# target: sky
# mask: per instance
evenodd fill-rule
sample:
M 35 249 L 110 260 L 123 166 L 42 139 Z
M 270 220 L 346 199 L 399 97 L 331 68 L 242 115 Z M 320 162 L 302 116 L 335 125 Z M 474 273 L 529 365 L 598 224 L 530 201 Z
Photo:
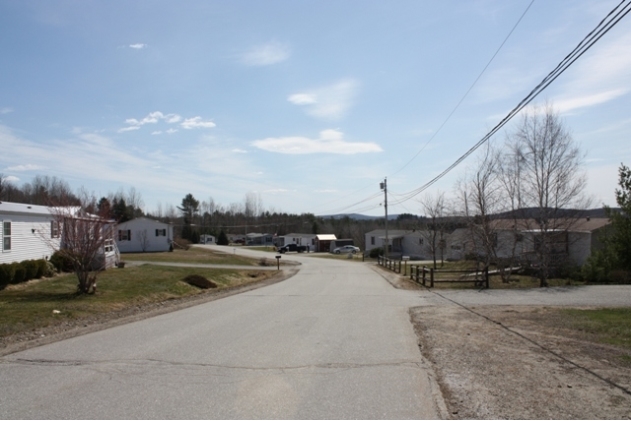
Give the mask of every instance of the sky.
M 37 175 L 55 176 L 100 196 L 132 188 L 141 194 L 146 212 L 179 205 L 186 194 L 226 206 L 243 201 L 254 192 L 268 211 L 324 215 L 355 212 L 384 215 L 379 183 L 387 178 L 391 213 L 421 213 L 421 194 L 401 203 L 399 199 L 434 178 L 476 143 L 516 105 L 620 2 L 616 0 L 513 0 L 430 1 L 426 0 L 267 1 L 142 1 L 0 0 L 0 173 L 19 186 Z M 552 103 L 584 154 L 585 192 L 593 198 L 594 207 L 615 204 L 618 166 L 631 164 L 631 16 L 625 17 L 537 98 L 536 104 Z M 471 157 L 426 191 L 452 194 L 455 182 L 475 159 Z M 519 122 L 516 118 L 491 140 L 500 147 Z

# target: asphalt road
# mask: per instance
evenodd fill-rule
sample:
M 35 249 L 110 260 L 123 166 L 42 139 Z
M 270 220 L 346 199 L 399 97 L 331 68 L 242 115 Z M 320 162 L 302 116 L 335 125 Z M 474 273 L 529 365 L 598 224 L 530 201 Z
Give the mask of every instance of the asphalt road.
M 288 255 L 282 259 L 295 259 L 303 262 L 299 274 L 280 283 L 183 310 L 9 355 L 0 359 L 0 418 L 133 418 L 213 418 L 217 419 L 252 418 L 298 419 L 399 418 L 438 418 L 437 390 L 418 348 L 408 312 L 409 307 L 422 304 L 419 292 L 396 290 L 366 264 Z
M 394 289 L 370 264 L 292 254 L 281 258 L 302 262 L 301 270 L 297 275 L 283 282 L 179 311 L 13 354 L 0 358 L 0 418 L 144 419 L 193 418 L 216 419 L 350 419 L 439 418 L 445 414 L 431 371 L 419 352 L 408 312 L 413 306 L 484 305 L 506 305 L 631 306 L 631 286 L 556 288 L 529 290 L 473 290 L 409 291 Z M 228 252 L 256 257 L 262 253 L 245 249 L 219 248 Z

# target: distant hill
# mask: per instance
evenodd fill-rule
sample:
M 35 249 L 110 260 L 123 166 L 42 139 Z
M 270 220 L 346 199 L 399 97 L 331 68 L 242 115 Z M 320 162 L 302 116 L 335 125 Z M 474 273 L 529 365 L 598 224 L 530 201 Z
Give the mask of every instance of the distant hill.
M 511 211 L 493 215 L 492 218 L 497 219 L 513 218 L 514 212 L 517 213 L 517 218 L 538 218 L 540 214 L 539 208 L 524 208 L 513 212 Z M 583 217 L 596 218 L 606 218 L 607 216 L 603 208 L 594 208 L 596 209 L 581 210 L 569 209 L 561 211 L 561 214 L 565 213 L 568 215 L 579 215 Z M 619 210 L 619 208 L 611 208 L 614 210 Z
M 347 217 L 353 220 L 361 221 L 383 219 L 385 216 L 377 216 L 365 215 L 354 213 L 350 213 L 348 214 L 324 215 L 318 217 L 326 219 L 342 219 Z M 569 215 L 580 211 L 580 215 L 584 217 L 597 218 L 605 218 L 607 217 L 603 208 L 597 208 L 581 211 L 569 209 L 564 211 Z M 537 218 L 539 214 L 539 208 L 525 208 L 517 211 L 517 218 Z M 513 211 L 510 211 L 492 215 L 492 219 L 500 219 L 513 218 Z M 398 219 L 400 215 L 398 214 L 394 214 L 392 215 L 388 215 L 388 220 L 394 221 Z M 611 208 L 614 210 L 619 210 L 619 208 Z M 451 216 L 447 218 L 454 219 Z M 458 216 L 456 219 L 460 219 Z
M 346 217 L 355 220 L 371 220 L 384 219 L 384 216 L 375 216 L 358 214 L 354 213 L 348 214 L 324 215 L 318 216 L 325 219 L 342 219 Z M 388 215 L 388 220 L 397 220 L 398 214 L 393 215 Z

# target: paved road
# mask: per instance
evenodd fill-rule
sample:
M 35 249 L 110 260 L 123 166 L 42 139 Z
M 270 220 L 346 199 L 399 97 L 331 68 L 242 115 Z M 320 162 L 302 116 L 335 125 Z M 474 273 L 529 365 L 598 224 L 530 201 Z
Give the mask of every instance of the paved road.
M 416 344 L 416 338 L 409 320 L 408 308 L 421 303 L 418 292 L 396 290 L 366 264 L 298 256 L 283 256 L 303 261 L 299 274 L 281 283 L 176 312 L 10 355 L 0 359 L 0 418 L 299 418 L 439 418 L 433 395 L 436 391 Z
M 441 414 L 435 398 L 437 392 L 426 364 L 417 348 L 416 338 L 409 321 L 408 308 L 421 305 L 569 305 L 631 305 L 631 286 L 570 288 L 523 291 L 441 291 L 440 295 L 426 291 L 408 291 L 393 289 L 369 264 L 317 258 L 296 254 L 282 257 L 302 262 L 300 274 L 280 283 L 172 313 L 13 354 L 0 359 L 0 419 L 13 418 L 215 418 L 224 419 L 247 418 L 337 418 L 438 418 Z M 262 253 L 238 248 L 235 253 L 257 257 Z

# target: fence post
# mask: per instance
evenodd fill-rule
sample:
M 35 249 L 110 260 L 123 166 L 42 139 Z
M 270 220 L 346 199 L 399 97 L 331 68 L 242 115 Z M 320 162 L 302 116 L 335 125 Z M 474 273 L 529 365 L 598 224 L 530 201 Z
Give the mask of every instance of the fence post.
M 420 266 L 418 265 L 417 264 L 416 273 L 416 282 L 419 283 L 419 270 Z
M 430 268 L 430 287 L 433 288 L 434 288 L 434 269 L 432 268 Z
M 423 265 L 422 268 L 422 283 L 424 287 L 426 284 L 426 278 L 425 265 Z
M 485 279 L 486 289 L 489 289 L 489 273 L 488 266 L 486 266 L 484 271 Z

